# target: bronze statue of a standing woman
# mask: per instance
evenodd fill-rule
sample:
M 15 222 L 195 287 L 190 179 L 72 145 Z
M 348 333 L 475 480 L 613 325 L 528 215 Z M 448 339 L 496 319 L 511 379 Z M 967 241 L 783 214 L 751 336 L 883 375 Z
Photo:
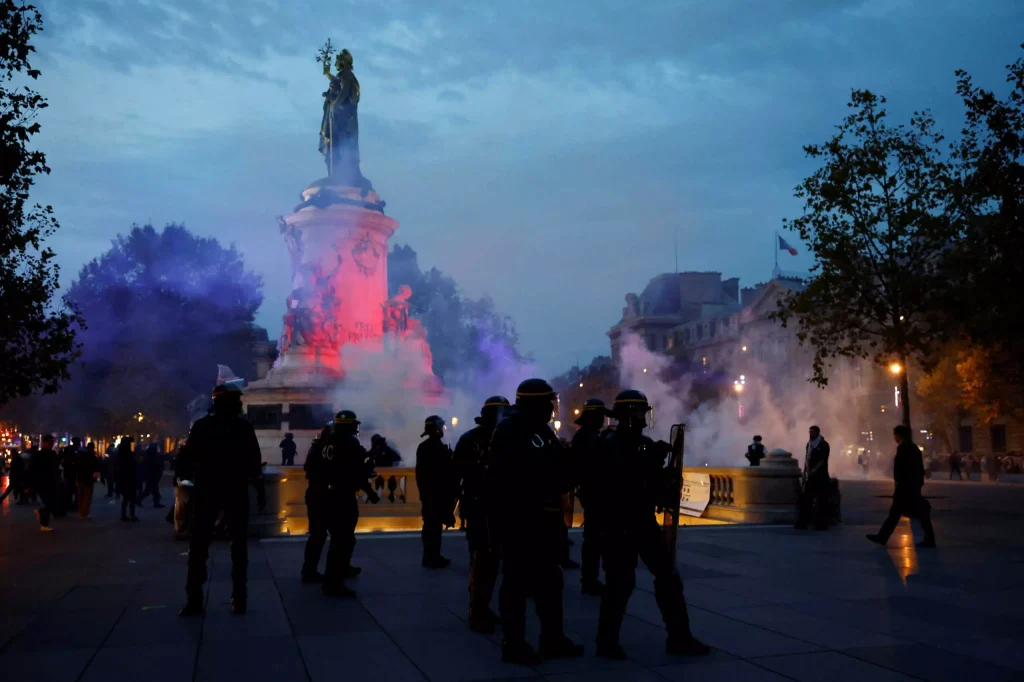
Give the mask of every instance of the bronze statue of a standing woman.
M 328 90 L 323 93 L 324 101 L 320 135 L 319 151 L 324 155 L 330 178 L 346 185 L 372 190 L 371 182 L 362 175 L 360 168 L 357 109 L 360 96 L 359 84 L 353 72 L 353 57 L 347 49 L 343 49 L 335 61 L 336 74 L 331 73 L 329 57 L 323 61 L 324 74 L 330 81 Z

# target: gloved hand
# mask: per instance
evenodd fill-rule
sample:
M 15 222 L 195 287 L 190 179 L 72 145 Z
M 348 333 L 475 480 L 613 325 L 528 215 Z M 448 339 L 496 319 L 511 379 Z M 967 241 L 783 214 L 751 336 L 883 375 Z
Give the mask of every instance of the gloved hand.
M 369 501 L 373 504 L 379 503 L 381 499 L 379 495 L 374 490 L 370 489 L 367 493 L 367 497 Z

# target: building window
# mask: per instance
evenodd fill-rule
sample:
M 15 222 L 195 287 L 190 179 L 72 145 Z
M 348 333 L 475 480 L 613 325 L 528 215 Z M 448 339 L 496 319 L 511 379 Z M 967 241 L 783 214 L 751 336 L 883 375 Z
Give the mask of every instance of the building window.
M 296 404 L 289 405 L 289 412 L 287 416 L 287 420 L 291 429 L 297 429 L 318 430 L 333 420 L 334 412 L 332 404 Z
M 691 341 L 691 332 L 689 328 L 683 329 L 683 340 L 684 344 L 689 344 Z
M 994 425 L 990 427 L 991 447 L 991 452 L 996 453 L 1005 453 L 1007 449 L 1006 436 L 1006 425 Z
M 711 336 L 711 328 L 709 323 L 705 323 L 703 326 L 703 333 L 706 338 L 710 338 Z
M 970 426 L 961 426 L 958 430 L 958 437 L 959 451 L 963 453 L 973 453 L 973 428 Z
M 250 422 L 255 429 L 262 429 L 279 430 L 281 426 L 282 416 L 282 404 L 265 404 L 263 405 L 249 405 L 247 411 L 247 416 Z
M 670 334 L 666 340 L 666 350 L 670 350 L 674 348 L 675 344 L 675 334 Z

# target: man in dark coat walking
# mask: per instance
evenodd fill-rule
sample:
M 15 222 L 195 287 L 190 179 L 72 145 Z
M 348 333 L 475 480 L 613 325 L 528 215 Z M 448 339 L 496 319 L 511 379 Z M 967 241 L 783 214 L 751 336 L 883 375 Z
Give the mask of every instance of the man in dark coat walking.
M 932 548 L 936 547 L 934 531 L 930 517 L 930 505 L 921 492 L 924 482 L 923 458 L 920 449 L 913 443 L 911 429 L 905 425 L 899 425 L 894 428 L 894 438 L 897 444 L 897 450 L 894 462 L 893 474 L 895 485 L 892 504 L 888 515 L 877 534 L 870 534 L 866 537 L 871 541 L 884 546 L 900 521 L 902 516 L 918 520 L 925 534 L 924 539 L 915 546 L 922 548 Z

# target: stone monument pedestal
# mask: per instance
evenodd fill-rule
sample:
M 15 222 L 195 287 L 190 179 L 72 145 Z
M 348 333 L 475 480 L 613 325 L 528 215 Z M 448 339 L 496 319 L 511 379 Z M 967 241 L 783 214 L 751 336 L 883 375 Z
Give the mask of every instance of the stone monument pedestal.
M 273 464 L 280 463 L 280 443 L 287 431 L 293 433 L 298 449 L 296 464 L 301 464 L 313 439 L 343 406 L 336 403 L 338 390 L 373 379 L 370 367 L 346 366 L 346 362 L 363 361 L 374 355 L 379 363 L 390 339 L 410 340 L 423 358 L 415 369 L 423 374 L 410 382 L 414 390 L 419 385 L 425 394 L 440 393 L 439 383 L 431 372 L 431 358 L 421 325 L 408 318 L 408 289 L 403 291 L 404 298 L 388 298 L 387 263 L 388 241 L 398 227 L 397 221 L 384 215 L 385 203 L 373 189 L 339 185 L 326 178 L 313 183 L 303 191 L 294 212 L 278 219 L 279 227 L 289 249 L 292 273 L 292 289 L 286 303 L 284 330 L 278 344 L 279 357 L 265 379 L 251 383 L 244 392 L 243 402 L 259 438 L 264 460 Z

